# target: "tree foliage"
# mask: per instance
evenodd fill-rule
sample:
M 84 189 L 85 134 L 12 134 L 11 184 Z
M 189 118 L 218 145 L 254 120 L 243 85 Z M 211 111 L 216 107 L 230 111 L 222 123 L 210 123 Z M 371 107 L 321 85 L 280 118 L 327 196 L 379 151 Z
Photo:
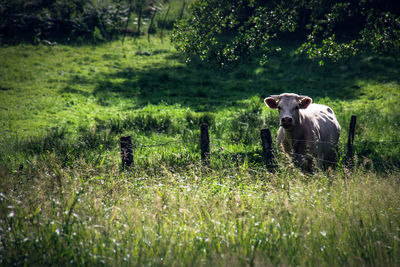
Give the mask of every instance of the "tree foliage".
M 364 51 L 370 50 L 376 53 L 395 54 L 400 52 L 400 9 L 395 0 L 347 0 L 323 0 L 319 1 L 311 0 L 240 0 L 236 1 L 220 0 L 196 0 L 191 6 L 192 16 L 179 22 L 174 31 L 172 39 L 178 49 L 186 54 L 188 59 L 199 57 L 203 60 L 217 61 L 221 65 L 239 61 L 256 52 L 262 51 L 261 62 L 265 61 L 270 53 L 278 49 L 270 44 L 272 39 L 280 39 L 293 40 L 300 44 L 297 50 L 298 54 L 305 54 L 311 59 L 330 60 L 337 61 L 347 58 Z

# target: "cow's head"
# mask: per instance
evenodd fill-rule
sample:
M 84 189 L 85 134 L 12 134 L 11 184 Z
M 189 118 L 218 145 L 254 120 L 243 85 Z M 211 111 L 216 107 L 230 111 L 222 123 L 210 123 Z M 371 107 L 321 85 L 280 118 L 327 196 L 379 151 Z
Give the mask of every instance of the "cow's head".
M 312 98 L 305 96 L 300 96 L 296 94 L 290 94 L 286 93 L 279 95 L 273 95 L 269 97 L 264 100 L 265 104 L 272 109 L 278 109 L 280 117 L 280 125 L 284 128 L 288 129 L 299 124 L 299 109 L 306 109 L 312 102 Z

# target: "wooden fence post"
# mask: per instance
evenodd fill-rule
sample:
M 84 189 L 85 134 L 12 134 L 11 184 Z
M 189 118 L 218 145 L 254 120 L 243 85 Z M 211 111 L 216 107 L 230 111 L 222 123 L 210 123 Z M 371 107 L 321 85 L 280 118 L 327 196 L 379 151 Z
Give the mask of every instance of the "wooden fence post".
M 124 170 L 128 168 L 132 165 L 133 161 L 132 144 L 131 140 L 131 136 L 120 137 L 121 154 L 122 160 L 122 167 Z
M 349 132 L 347 145 L 346 164 L 347 167 L 352 167 L 354 164 L 353 155 L 354 153 L 353 149 L 355 130 L 357 116 L 353 115 L 352 114 L 349 128 Z
M 268 168 L 271 170 L 273 170 L 274 165 L 275 161 L 273 149 L 272 140 L 271 134 L 269 129 L 261 129 L 260 134 L 262 143 L 263 153 L 263 154 L 267 168 Z
M 208 125 L 204 123 L 204 124 L 201 125 L 201 159 L 204 165 L 209 166 L 210 160 L 210 142 L 209 138 Z

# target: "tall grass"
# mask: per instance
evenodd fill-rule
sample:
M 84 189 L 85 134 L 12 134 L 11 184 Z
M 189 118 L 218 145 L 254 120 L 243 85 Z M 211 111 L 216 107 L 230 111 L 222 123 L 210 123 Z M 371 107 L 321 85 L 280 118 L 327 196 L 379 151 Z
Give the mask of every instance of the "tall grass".
M 73 168 L 62 167 L 53 153 L 33 163 L 33 167 L 8 176 L 8 181 L 2 179 L 1 209 L 2 231 L 2 265 L 40 264 L 139 265 L 269 265 L 398 265 L 400 252 L 398 230 L 400 218 L 398 191 L 398 172 L 383 178 L 374 173 L 356 170 L 348 180 L 335 173 L 326 174 L 320 173 L 310 177 L 292 169 L 283 169 L 274 175 L 261 168 L 250 168 L 243 164 L 236 168 L 226 168 L 216 171 L 204 169 L 194 164 L 190 170 L 177 172 L 165 166 L 156 171 L 120 173 L 113 163 L 87 164 L 77 159 Z

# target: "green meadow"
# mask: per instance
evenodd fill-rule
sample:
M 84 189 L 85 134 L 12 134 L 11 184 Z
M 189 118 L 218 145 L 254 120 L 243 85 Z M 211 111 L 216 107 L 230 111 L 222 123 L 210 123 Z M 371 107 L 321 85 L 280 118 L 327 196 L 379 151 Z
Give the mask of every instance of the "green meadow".
M 23 44 L 0 47 L 0 261 L 3 266 L 35 265 L 176 266 L 270 266 L 400 266 L 400 60 L 395 58 L 372 55 L 359 55 L 345 62 L 320 64 L 295 53 L 295 44 L 279 43 L 283 50 L 271 55 L 267 63 L 261 66 L 256 59 L 250 58 L 239 64 L 221 68 L 197 60 L 187 63 L 166 38 L 162 39 L 154 35 L 148 42 L 147 37 L 130 38 L 94 45 L 56 45 L 52 46 Z M 279 125 L 277 112 L 266 107 L 262 100 L 268 95 L 290 92 L 311 96 L 314 102 L 330 105 L 335 112 L 342 129 L 339 147 L 340 160 L 336 170 L 305 173 L 295 167 L 285 155 L 277 153 L 278 163 L 273 174 L 264 166 L 260 136 L 261 128 L 270 128 L 274 139 Z M 355 166 L 351 169 L 345 168 L 344 162 L 350 117 L 357 116 L 354 146 Z M 210 126 L 211 156 L 209 168 L 200 162 L 200 126 L 204 122 Z M 134 164 L 130 170 L 122 170 L 119 142 L 120 136 L 132 136 Z

